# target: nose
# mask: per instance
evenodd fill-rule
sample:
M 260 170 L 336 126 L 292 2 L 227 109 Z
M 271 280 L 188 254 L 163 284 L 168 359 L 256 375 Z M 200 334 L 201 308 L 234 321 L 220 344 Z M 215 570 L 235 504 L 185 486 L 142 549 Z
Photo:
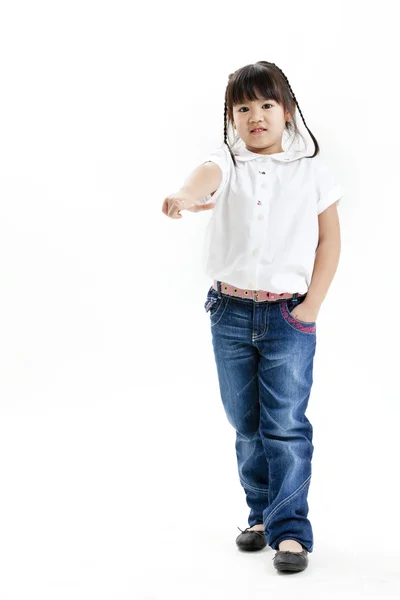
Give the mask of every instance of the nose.
M 255 122 L 259 123 L 258 122 L 262 121 L 262 117 L 260 117 L 256 115 L 251 118 L 250 117 L 250 121 L 251 123 Z

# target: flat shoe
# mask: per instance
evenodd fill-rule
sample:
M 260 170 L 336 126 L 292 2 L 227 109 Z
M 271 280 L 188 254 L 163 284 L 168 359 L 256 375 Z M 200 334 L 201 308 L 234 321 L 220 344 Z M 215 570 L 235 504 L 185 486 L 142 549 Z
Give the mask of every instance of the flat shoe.
M 308 565 L 308 552 L 303 546 L 303 550 L 301 552 L 297 552 L 285 551 L 277 550 L 275 555 L 272 560 L 275 568 L 279 571 L 303 571 Z
M 236 543 L 238 547 L 242 550 L 249 551 L 257 551 L 263 549 L 267 544 L 264 531 L 250 530 L 250 528 L 246 528 L 243 532 L 238 526 L 238 529 L 242 532 L 236 539 Z

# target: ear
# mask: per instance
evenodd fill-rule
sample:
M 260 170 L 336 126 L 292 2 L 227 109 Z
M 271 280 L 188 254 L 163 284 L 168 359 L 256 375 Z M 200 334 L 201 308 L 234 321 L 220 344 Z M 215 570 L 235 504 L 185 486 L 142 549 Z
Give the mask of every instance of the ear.
M 291 121 L 292 119 L 292 117 L 290 111 L 286 111 L 285 114 L 285 120 L 287 121 Z M 296 104 L 293 100 L 293 109 L 295 112 Z

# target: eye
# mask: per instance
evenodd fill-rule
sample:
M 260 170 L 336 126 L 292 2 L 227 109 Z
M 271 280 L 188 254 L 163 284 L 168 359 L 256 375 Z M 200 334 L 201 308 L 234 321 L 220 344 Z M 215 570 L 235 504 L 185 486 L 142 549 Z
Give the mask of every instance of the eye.
M 273 107 L 273 105 L 269 103 L 267 103 L 262 106 L 269 106 Z M 246 108 L 248 107 L 244 107 L 240 108 L 238 112 L 241 112 L 242 110 L 242 108 Z

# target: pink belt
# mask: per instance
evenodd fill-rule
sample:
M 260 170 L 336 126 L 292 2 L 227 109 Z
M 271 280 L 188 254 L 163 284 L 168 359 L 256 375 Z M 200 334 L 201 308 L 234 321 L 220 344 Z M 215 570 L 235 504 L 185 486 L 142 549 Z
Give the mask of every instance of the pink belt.
M 273 301 L 281 300 L 293 297 L 293 293 L 279 293 L 281 294 L 259 290 L 248 290 L 236 287 L 224 282 L 221 282 L 221 293 L 225 294 L 239 297 L 244 298 L 248 298 L 252 299 L 257 302 L 266 300 Z M 217 291 L 217 280 L 213 280 L 213 286 Z M 297 297 L 301 297 L 307 294 L 298 294 Z

